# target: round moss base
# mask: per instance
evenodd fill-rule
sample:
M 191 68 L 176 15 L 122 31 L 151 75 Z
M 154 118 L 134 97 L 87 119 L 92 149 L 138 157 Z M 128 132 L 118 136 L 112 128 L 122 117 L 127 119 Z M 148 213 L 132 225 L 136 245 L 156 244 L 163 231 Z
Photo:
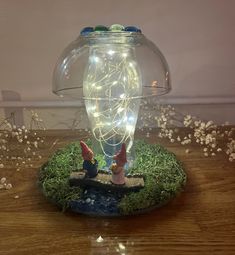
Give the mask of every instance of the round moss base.
M 123 193 L 114 192 L 100 189 L 96 187 L 70 187 L 68 180 L 71 172 L 75 171 L 82 168 L 82 163 L 81 152 L 79 143 L 73 143 L 62 149 L 57 151 L 41 168 L 39 174 L 39 184 L 45 196 L 51 201 L 59 206 L 63 210 L 68 210 L 89 215 L 102 216 L 116 216 L 137 214 L 142 213 L 163 205 L 173 198 L 181 191 L 186 182 L 186 175 L 181 164 L 176 158 L 174 154 L 157 144 L 148 144 L 143 141 L 137 141 L 134 145 L 136 156 L 135 164 L 128 172 L 128 174 L 140 174 L 144 176 L 145 186 L 140 191 Z M 103 155 L 96 155 L 100 169 L 105 163 Z

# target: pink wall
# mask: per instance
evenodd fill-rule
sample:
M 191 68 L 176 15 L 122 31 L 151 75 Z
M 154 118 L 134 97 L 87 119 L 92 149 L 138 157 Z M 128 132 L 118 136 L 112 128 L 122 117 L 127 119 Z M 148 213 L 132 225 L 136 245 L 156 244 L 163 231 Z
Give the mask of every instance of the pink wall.
M 110 25 L 114 23 L 121 23 L 125 25 L 136 25 L 140 27 L 147 37 L 156 43 L 164 54 L 169 64 L 172 77 L 172 91 L 169 97 L 185 100 L 190 103 L 190 98 L 195 97 L 194 102 L 200 103 L 203 97 L 208 97 L 213 101 L 220 100 L 235 103 L 235 20 L 235 0 L 118 0 L 102 0 L 96 1 L 84 0 L 0 0 L 0 90 L 11 90 L 20 94 L 22 100 L 52 101 L 58 98 L 51 93 L 51 78 L 54 65 L 58 56 L 66 45 L 78 36 L 79 32 L 84 26 L 101 24 Z

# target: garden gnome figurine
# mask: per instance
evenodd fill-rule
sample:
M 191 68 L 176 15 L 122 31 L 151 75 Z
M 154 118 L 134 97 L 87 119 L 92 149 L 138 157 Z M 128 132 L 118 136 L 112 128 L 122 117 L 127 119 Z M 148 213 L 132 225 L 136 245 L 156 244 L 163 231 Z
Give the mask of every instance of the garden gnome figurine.
M 94 178 L 98 173 L 98 163 L 96 159 L 94 159 L 94 154 L 92 150 L 82 141 L 80 141 L 80 145 L 82 150 L 82 156 L 84 161 L 83 162 L 83 170 L 87 171 L 85 177 Z
M 125 177 L 124 166 L 127 162 L 126 155 L 126 147 L 124 143 L 123 143 L 121 147 L 121 149 L 113 158 L 116 162 L 116 164 L 114 164 L 111 166 L 112 174 L 112 183 L 114 184 L 121 185 L 125 184 Z

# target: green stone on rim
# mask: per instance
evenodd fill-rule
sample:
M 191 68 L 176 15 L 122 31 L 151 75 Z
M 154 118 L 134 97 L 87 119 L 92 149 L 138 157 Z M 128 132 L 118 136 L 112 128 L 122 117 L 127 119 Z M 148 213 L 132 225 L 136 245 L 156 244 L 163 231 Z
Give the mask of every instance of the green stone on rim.
M 108 31 L 108 28 L 107 27 L 102 25 L 99 25 L 95 27 L 94 31 L 99 32 Z

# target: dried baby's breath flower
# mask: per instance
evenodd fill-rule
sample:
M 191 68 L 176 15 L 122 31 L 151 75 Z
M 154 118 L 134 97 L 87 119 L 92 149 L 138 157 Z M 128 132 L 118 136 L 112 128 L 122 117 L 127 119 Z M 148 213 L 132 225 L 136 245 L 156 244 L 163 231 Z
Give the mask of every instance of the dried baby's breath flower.
M 12 189 L 12 184 L 10 183 L 9 182 L 6 186 L 6 188 L 7 190 Z
M 4 177 L 3 176 L 0 180 L 0 183 L 3 184 L 6 182 L 6 178 Z
M 35 148 L 38 148 L 38 142 L 36 141 L 34 141 L 33 144 Z

